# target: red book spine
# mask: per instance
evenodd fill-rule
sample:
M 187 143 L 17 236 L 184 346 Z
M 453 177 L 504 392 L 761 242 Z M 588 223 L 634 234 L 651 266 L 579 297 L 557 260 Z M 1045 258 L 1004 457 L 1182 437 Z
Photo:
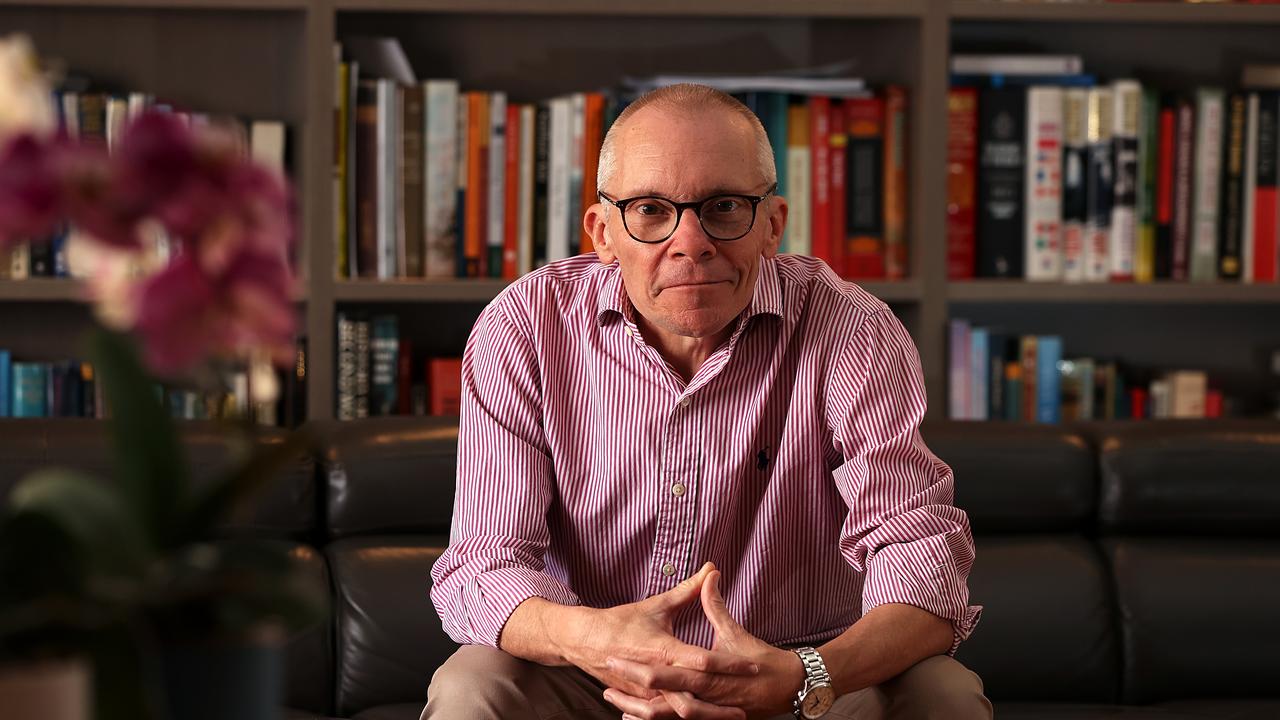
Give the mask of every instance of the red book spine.
M 972 279 L 975 275 L 976 254 L 975 243 L 975 214 L 974 209 L 976 186 L 977 110 L 977 89 L 969 87 L 956 87 L 949 90 L 948 105 L 947 185 L 947 263 L 949 279 Z
M 1148 391 L 1143 388 L 1131 388 L 1129 392 L 1130 402 L 1130 419 L 1139 420 L 1146 418 L 1146 412 L 1148 395 Z
M 432 358 L 427 361 L 427 371 L 430 399 L 429 407 L 431 415 L 459 415 L 461 395 L 461 366 L 462 362 L 460 358 Z
M 1246 240 L 1253 243 L 1254 257 L 1253 281 L 1272 283 L 1277 281 L 1277 245 L 1280 241 L 1280 200 L 1277 187 L 1280 183 L 1280 170 L 1277 166 L 1277 147 L 1280 143 L 1280 93 L 1268 92 L 1260 94 L 1258 121 L 1258 156 L 1256 162 L 1256 182 L 1254 212 L 1254 237 Z
M 811 243 L 811 255 L 830 262 L 832 239 L 831 219 L 830 144 L 830 99 L 825 96 L 812 96 L 809 100 L 812 210 Z
M 504 233 L 502 278 L 513 281 L 517 276 L 519 216 L 519 179 L 520 137 L 520 105 L 510 102 L 506 107 L 505 136 Z
M 884 145 L 883 226 L 886 277 L 891 280 L 905 279 L 907 273 L 907 181 L 906 166 L 907 160 L 906 91 L 902 86 L 890 85 L 885 90 Z
M 1171 277 L 1172 265 L 1174 174 L 1176 127 L 1175 110 L 1171 107 L 1160 110 L 1158 132 L 1158 144 L 1155 211 L 1156 239 L 1155 264 L 1155 274 L 1157 278 L 1166 279 Z
M 1223 393 L 1219 390 L 1211 389 L 1206 392 L 1205 403 L 1205 418 L 1218 418 L 1222 417 L 1223 409 Z
M 834 100 L 830 106 L 830 180 L 831 186 L 830 197 L 831 213 L 830 258 L 825 258 L 832 269 L 839 274 L 844 266 L 844 252 L 843 233 L 846 226 L 846 172 L 847 154 L 846 150 L 848 141 L 844 105 L 840 100 Z

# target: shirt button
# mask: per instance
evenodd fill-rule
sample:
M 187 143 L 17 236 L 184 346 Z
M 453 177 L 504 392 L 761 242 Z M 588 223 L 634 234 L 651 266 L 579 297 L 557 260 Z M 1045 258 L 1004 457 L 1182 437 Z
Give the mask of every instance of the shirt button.
M 686 408 L 690 406 L 691 402 L 691 398 L 685 397 L 679 402 L 680 406 Z
M 665 563 L 661 569 L 664 575 L 668 576 L 673 576 L 675 573 L 675 569 L 674 565 L 670 563 Z
M 681 483 L 674 483 L 671 489 L 674 496 L 679 497 L 683 496 L 687 489 L 685 485 Z

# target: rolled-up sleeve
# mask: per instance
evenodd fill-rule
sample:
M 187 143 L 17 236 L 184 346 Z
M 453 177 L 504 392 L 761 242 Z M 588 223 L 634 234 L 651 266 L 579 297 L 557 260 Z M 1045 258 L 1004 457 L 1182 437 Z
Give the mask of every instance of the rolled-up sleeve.
M 449 546 L 433 566 L 431 597 L 448 635 L 458 643 L 497 646 L 502 629 L 517 606 L 535 595 L 566 606 L 580 601 L 566 585 L 545 572 L 544 555 L 549 542 L 547 511 L 554 496 L 554 472 L 542 426 L 540 381 L 537 357 L 529 338 L 496 301 L 481 314 L 468 341 L 462 362 L 462 391 L 455 504 Z
M 886 308 L 867 317 L 844 346 L 828 382 L 828 419 L 833 429 L 834 444 L 845 460 L 834 472 L 834 478 L 849 510 L 841 531 L 840 550 L 847 561 L 865 576 L 861 613 L 890 602 L 916 606 L 951 622 L 954 635 L 950 655 L 975 628 L 983 608 L 969 605 L 967 579 L 976 555 L 967 514 L 954 506 L 954 479 L 951 469 L 928 450 L 918 431 L 926 406 L 924 383 L 915 346 L 897 318 Z

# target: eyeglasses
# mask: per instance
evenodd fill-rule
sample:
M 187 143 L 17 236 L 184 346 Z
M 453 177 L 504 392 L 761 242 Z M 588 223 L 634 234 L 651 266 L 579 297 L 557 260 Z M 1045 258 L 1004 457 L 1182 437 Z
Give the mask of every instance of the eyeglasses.
M 600 199 L 618 208 L 622 216 L 624 227 L 634 240 L 642 243 L 653 244 L 664 242 L 673 235 L 685 210 L 692 209 L 706 234 L 715 240 L 730 241 L 744 237 L 753 228 L 758 204 L 777 190 L 775 182 L 760 196 L 725 194 L 687 203 L 676 203 L 660 196 L 639 196 L 615 201 L 602 191 L 598 193 Z

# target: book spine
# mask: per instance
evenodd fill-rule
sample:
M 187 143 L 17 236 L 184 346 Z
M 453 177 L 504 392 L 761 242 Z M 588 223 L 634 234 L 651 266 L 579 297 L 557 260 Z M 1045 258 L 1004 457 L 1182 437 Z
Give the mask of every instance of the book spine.
M 513 280 L 518 276 L 519 195 L 520 179 L 519 166 L 521 150 L 520 140 L 521 134 L 521 107 L 514 103 L 509 103 L 506 108 L 505 135 L 504 144 L 505 152 L 503 173 L 504 179 L 503 245 L 501 269 L 501 275 L 504 279 Z
M 830 250 L 833 235 L 831 225 L 830 130 L 830 98 L 826 96 L 811 96 L 808 100 L 810 129 L 809 142 L 811 164 L 812 214 L 810 254 L 829 262 L 831 255 Z
M 580 221 L 586 209 L 597 203 L 597 177 L 600 153 L 604 132 L 605 98 L 603 94 L 594 92 L 585 94 L 585 123 L 583 153 L 583 173 Z M 578 227 L 581 239 L 579 249 L 581 253 L 594 252 L 594 242 L 584 227 Z
M 398 318 L 394 315 L 378 315 L 371 320 L 371 391 L 369 403 L 370 415 L 379 416 L 392 415 L 395 409 L 398 395 L 396 386 L 399 349 Z
M 473 135 L 471 127 L 471 94 L 459 92 L 456 119 L 456 136 L 458 140 L 455 150 L 456 190 L 455 202 L 457 223 L 454 235 L 455 269 L 455 278 L 467 278 L 472 270 L 478 273 L 478 267 L 468 261 L 467 248 L 468 217 L 470 210 L 467 203 L 470 171 L 469 165 Z
M 1209 282 L 1217 279 L 1217 252 L 1220 216 L 1220 192 L 1222 165 L 1225 93 L 1219 88 L 1202 88 L 1197 94 L 1196 140 L 1195 144 L 1193 232 L 1189 271 L 1191 281 Z
M 988 420 L 989 394 L 988 382 L 989 374 L 987 366 L 989 358 L 989 331 L 985 328 L 975 327 L 970 330 L 969 345 L 970 350 L 969 371 L 969 419 L 981 421 Z
M 1089 165 L 1087 128 L 1088 92 L 1081 88 L 1071 88 L 1064 92 L 1064 126 L 1062 200 L 1063 228 L 1063 280 L 1069 282 L 1083 282 L 1085 278 L 1084 257 L 1085 236 L 1088 213 L 1087 169 Z
M 535 117 L 534 158 L 533 233 L 532 251 L 534 268 L 544 266 L 548 259 L 548 246 L 550 222 L 548 205 L 550 172 L 550 108 L 548 104 L 538 104 Z
M 979 100 L 979 150 L 977 235 L 978 275 L 982 277 L 1005 278 L 1024 278 L 1024 204 L 1026 129 L 1026 88 L 1013 86 L 999 88 L 983 88 Z
M 425 276 L 426 236 L 424 226 L 424 153 L 423 149 L 424 117 L 424 89 L 421 84 L 400 88 L 403 103 L 400 128 L 402 220 L 404 231 L 405 264 L 402 271 L 406 277 L 420 278 Z
M 399 159 L 398 128 L 400 116 L 397 87 L 391 80 L 378 80 L 377 85 L 377 104 L 378 122 L 376 131 L 378 187 L 377 202 L 377 278 L 381 280 L 391 279 L 398 276 L 402 267 L 403 227 L 399 210 Z
M 424 218 L 426 241 L 425 274 L 432 278 L 450 278 L 456 275 L 457 213 L 456 167 L 458 138 L 458 84 L 451 80 L 428 80 L 424 86 L 425 103 Z
M 880 279 L 886 277 L 884 231 L 884 171 L 884 98 L 852 98 L 847 105 L 849 143 L 848 148 L 844 276 L 856 279 Z
M 1112 208 L 1114 193 L 1112 126 L 1114 118 L 1113 94 L 1110 88 L 1091 88 L 1088 93 L 1087 138 L 1089 153 L 1087 188 L 1087 214 L 1083 260 L 1085 282 L 1105 282 L 1109 276 L 1109 264 Z M 1029 383 L 1033 378 L 1024 378 Z
M 336 415 L 339 420 L 352 420 L 356 418 L 356 395 L 355 376 L 356 370 L 355 347 L 355 329 L 354 320 L 346 313 L 338 313 L 336 317 L 337 333 L 336 351 L 337 355 Z
M 1057 336 L 1040 336 L 1037 340 L 1037 406 L 1036 420 L 1041 423 L 1058 424 L 1061 419 L 1061 378 L 1059 366 L 1062 356 L 1062 339 Z
M 1039 400 L 1039 376 L 1038 337 L 1033 335 L 1028 335 L 1021 338 L 1021 351 L 1020 356 L 1022 368 L 1022 402 L 1020 419 L 1029 422 L 1033 422 L 1038 418 Z
M 1258 144 L 1256 168 L 1256 185 L 1254 207 L 1253 250 L 1253 281 L 1263 283 L 1274 283 L 1277 279 L 1277 247 L 1280 242 L 1280 206 L 1277 189 L 1278 182 L 1277 163 L 1280 143 L 1280 91 L 1268 91 L 1260 94 L 1258 118 Z
M 581 238 L 583 230 L 583 214 L 582 195 L 583 191 L 586 99 L 584 93 L 574 93 L 570 96 L 571 106 L 571 133 L 569 137 L 569 176 L 568 199 L 565 221 L 567 225 L 565 230 L 567 251 L 568 256 L 578 255 L 581 250 Z
M 1245 145 L 1243 164 L 1244 180 L 1242 195 L 1242 224 L 1240 236 L 1241 268 L 1240 281 L 1252 284 L 1254 272 L 1254 232 L 1257 179 L 1257 155 L 1260 96 L 1258 92 L 1249 92 L 1246 97 Z
M 790 218 L 784 240 L 785 252 L 806 255 L 812 253 L 813 203 L 813 193 L 811 171 L 811 159 L 809 108 L 804 104 L 795 104 L 788 107 L 788 124 L 787 165 L 789 182 Z
M 975 241 L 975 213 L 977 130 L 977 89 L 970 87 L 954 87 L 949 90 L 948 98 L 947 191 L 947 267 L 948 279 L 955 280 L 972 279 L 975 273 L 976 254 Z
M 346 158 L 345 199 L 346 210 L 346 253 L 348 264 L 348 277 L 358 277 L 360 270 L 358 263 L 360 235 L 360 221 L 358 202 L 357 157 L 362 148 L 358 143 L 359 120 L 358 113 L 360 86 L 358 62 L 349 62 L 346 90 Z
M 1141 135 L 1139 141 L 1139 178 L 1137 199 L 1138 227 L 1137 252 L 1135 258 L 1134 277 L 1137 282 L 1150 283 L 1155 279 L 1155 237 L 1156 233 L 1155 208 L 1157 161 L 1159 146 L 1160 108 L 1158 91 L 1147 87 L 1142 93 L 1141 120 Z
M 370 321 L 366 318 L 356 318 L 354 322 L 354 401 L 355 417 L 359 419 L 370 417 L 370 392 L 371 388 L 370 363 Z
M 468 102 L 467 117 L 467 147 L 464 239 L 465 277 L 474 278 L 486 275 L 485 269 L 487 250 L 486 234 L 487 230 L 486 207 L 489 189 L 486 181 L 487 171 L 488 145 L 490 136 L 489 113 L 489 93 L 472 91 L 465 94 Z
M 1225 122 L 1222 161 L 1222 175 L 1219 200 L 1220 216 L 1217 250 L 1216 275 L 1218 279 L 1237 281 L 1241 278 L 1242 261 L 1244 166 L 1246 123 L 1246 98 L 1243 93 L 1233 92 L 1227 98 L 1225 108 Z
M 1177 114 L 1176 101 L 1162 101 L 1159 111 L 1157 148 L 1154 219 L 1155 224 L 1154 273 L 1155 278 L 1167 280 L 1172 278 L 1173 251 L 1175 166 L 1177 134 L 1176 120 Z
M 494 92 L 490 94 L 489 111 L 489 133 L 487 162 L 486 239 L 485 265 L 488 277 L 497 278 L 503 277 L 506 218 L 507 114 L 507 95 L 501 92 Z
M 844 266 L 844 229 L 847 224 L 847 161 L 848 133 L 844 102 L 838 99 L 831 102 L 830 109 L 829 161 L 830 167 L 830 205 L 831 209 L 830 232 L 827 262 L 836 274 L 840 273 Z
M 357 143 L 356 186 L 358 229 L 357 252 L 355 263 L 359 278 L 377 278 L 379 262 L 378 244 L 379 238 L 379 156 L 378 139 L 379 113 L 377 84 L 373 81 L 361 81 L 356 109 L 356 139 Z
M 1119 81 L 1113 84 L 1113 134 L 1112 138 L 1114 171 L 1113 198 L 1110 226 L 1109 261 L 1109 277 L 1111 281 L 1130 282 L 1134 280 L 1137 243 L 1137 201 L 1139 177 L 1139 164 L 1138 149 L 1141 124 L 1142 88 L 1136 81 Z
M 347 145 L 348 137 L 347 126 L 350 116 L 347 91 L 351 67 L 341 60 L 341 46 L 335 42 L 334 49 L 335 73 L 334 84 L 334 147 L 333 170 L 334 236 L 337 278 L 348 278 L 352 276 L 348 252 L 347 223 L 348 208 L 346 187 L 349 168 L 347 164 L 348 154 Z
M 569 222 L 568 218 L 571 177 L 572 147 L 572 99 L 566 97 L 550 100 L 550 117 L 549 172 L 547 199 L 547 262 L 563 259 L 570 256 Z
M 1195 105 L 1187 100 L 1180 100 L 1177 106 L 1173 198 L 1173 230 L 1171 280 L 1183 281 L 1188 280 L 1193 228 L 1193 186 L 1196 124 Z
M 1026 154 L 1024 186 L 1024 263 L 1025 279 L 1032 281 L 1059 281 L 1063 279 L 1063 254 L 1061 242 L 1063 213 L 1062 200 L 1063 192 L 1062 183 L 1064 91 L 1059 87 L 1038 86 L 1029 88 L 1026 94 Z
M 780 92 L 769 92 L 763 94 L 761 101 L 764 118 L 764 124 L 774 155 L 778 186 L 777 194 L 791 203 L 793 199 L 790 186 L 788 160 L 789 142 L 789 114 L 788 95 Z M 780 252 L 786 252 L 788 247 L 787 237 L 792 233 L 788 227 L 785 231 L 780 246 Z M 836 267 L 837 274 L 841 271 L 841 267 Z
M 520 137 L 518 234 L 518 251 L 517 274 L 522 275 L 532 271 L 535 267 L 534 258 L 534 204 L 535 182 L 535 126 L 538 109 L 532 105 L 522 105 L 520 111 Z
M 948 376 L 949 418 L 953 420 L 969 420 L 971 404 L 969 399 L 970 379 L 969 363 L 972 356 L 970 349 L 970 327 L 967 321 L 953 318 L 949 323 L 949 372 Z
M 988 348 L 988 355 L 985 362 L 988 372 L 988 397 L 987 418 L 993 420 L 1003 419 L 1005 411 L 1004 377 L 1005 373 L 1006 351 L 1008 340 L 1007 336 L 1003 333 L 989 331 L 987 340 Z
M 884 155 L 884 208 L 883 212 L 885 255 L 885 277 L 890 280 L 900 280 L 906 278 L 908 271 L 908 253 L 906 231 L 907 215 L 907 91 L 902 86 L 890 85 L 885 90 Z
M 46 363 L 14 362 L 11 364 L 12 382 L 11 416 L 17 418 L 40 418 L 49 416 L 48 378 L 49 368 Z
M 12 357 L 10 352 L 6 350 L 0 350 L 0 418 L 6 418 L 11 416 L 12 390 L 11 386 L 12 372 Z

